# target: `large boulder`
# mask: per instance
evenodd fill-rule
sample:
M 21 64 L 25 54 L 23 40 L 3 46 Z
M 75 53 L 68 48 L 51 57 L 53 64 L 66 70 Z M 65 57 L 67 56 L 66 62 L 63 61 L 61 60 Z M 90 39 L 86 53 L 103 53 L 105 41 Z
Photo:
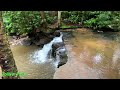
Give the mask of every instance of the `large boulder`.
M 62 42 L 56 42 L 58 43 L 53 43 L 52 46 L 52 56 L 55 57 L 56 55 L 56 51 L 57 49 L 65 46 L 66 45 Z
M 56 52 L 56 59 L 60 60 L 59 61 L 57 68 L 58 66 L 58 68 L 63 65 L 67 63 L 67 59 L 68 59 L 65 47 L 61 47 L 63 48 L 59 48 Z
M 67 62 L 67 55 L 65 46 L 64 42 L 60 42 L 56 43 L 53 43 L 52 48 L 52 55 L 55 59 L 56 60 L 60 61 L 58 63 L 58 67 L 57 65 L 58 68 L 63 65 Z
M 35 45 L 39 46 L 43 46 L 43 45 L 48 43 L 52 40 L 48 38 L 42 38 L 39 40 L 35 40 L 32 42 L 36 44 Z

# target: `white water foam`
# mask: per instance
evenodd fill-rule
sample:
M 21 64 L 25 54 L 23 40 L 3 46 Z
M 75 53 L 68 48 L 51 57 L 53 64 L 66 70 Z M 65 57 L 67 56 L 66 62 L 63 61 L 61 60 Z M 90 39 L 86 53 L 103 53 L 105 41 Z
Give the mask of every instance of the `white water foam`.
M 63 42 L 62 38 L 63 36 L 62 32 L 60 36 L 61 37 L 56 37 L 49 43 L 44 45 L 42 49 L 38 51 L 37 50 L 33 56 L 34 60 L 32 60 L 32 63 L 43 63 L 48 61 L 48 58 L 47 57 L 49 52 L 52 48 L 52 44 L 55 43 L 59 42 Z

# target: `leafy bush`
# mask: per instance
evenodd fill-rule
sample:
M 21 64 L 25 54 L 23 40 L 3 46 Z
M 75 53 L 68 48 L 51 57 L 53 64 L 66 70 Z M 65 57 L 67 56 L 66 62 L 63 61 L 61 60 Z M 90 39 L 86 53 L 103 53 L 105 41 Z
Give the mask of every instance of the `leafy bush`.
M 4 12 L 3 13 L 3 20 L 5 28 L 5 32 L 9 35 L 11 33 L 16 33 L 20 34 L 27 33 L 31 32 L 34 28 L 39 28 L 42 22 L 41 21 L 40 13 L 37 11 L 6 11 Z
M 53 24 L 56 19 L 57 21 L 57 16 L 52 16 L 48 14 L 50 13 L 46 11 L 45 16 L 46 16 L 46 20 L 48 24 Z
M 88 27 L 95 29 L 108 28 L 114 29 L 116 31 L 120 31 L 120 11 L 62 11 L 62 15 L 61 16 L 63 21 L 66 20 L 67 22 L 71 22 L 77 24 L 82 23 L 83 26 Z M 29 33 L 33 31 L 35 29 L 40 28 L 41 24 L 42 26 L 43 20 L 41 19 L 40 12 L 41 11 L 4 11 L 3 14 L 3 20 L 5 28 L 5 32 L 8 34 L 13 33 L 23 34 L 24 33 Z M 53 24 L 57 19 L 57 15 L 55 16 L 50 15 L 49 11 L 45 11 L 45 15 L 46 19 L 45 21 L 49 24 Z
M 65 20 L 70 21 L 70 22 L 78 24 L 80 22 L 81 22 L 83 26 L 95 29 L 108 28 L 114 29 L 116 31 L 120 31 L 120 11 L 66 11 L 62 12 L 62 19 Z
M 114 29 L 115 31 L 119 31 L 120 29 L 120 15 L 118 14 L 119 12 L 105 11 L 100 12 L 97 16 L 96 14 L 96 18 L 92 18 L 88 20 L 84 21 L 85 26 L 87 27 L 91 27 L 95 29 L 108 28 Z

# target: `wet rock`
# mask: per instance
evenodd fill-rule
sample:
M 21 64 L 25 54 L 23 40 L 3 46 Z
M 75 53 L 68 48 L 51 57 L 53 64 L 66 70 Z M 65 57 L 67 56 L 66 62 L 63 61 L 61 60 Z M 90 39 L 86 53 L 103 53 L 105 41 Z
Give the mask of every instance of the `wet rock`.
M 55 59 L 59 61 L 57 68 L 58 66 L 58 68 L 63 65 L 67 62 L 67 55 L 65 46 L 64 42 L 57 42 L 59 43 L 54 43 L 52 46 L 52 55 Z
M 67 55 L 65 47 L 61 48 L 59 48 L 56 52 L 56 58 L 59 59 L 58 68 L 63 65 L 67 63 Z
M 43 38 L 39 40 L 34 40 L 35 45 L 40 46 L 41 46 L 50 42 L 52 40 L 48 38 Z
M 53 49 L 57 49 L 57 48 L 65 46 L 66 45 L 62 42 L 57 42 L 59 43 L 53 43 L 52 47 Z
M 65 44 L 63 42 L 59 42 L 57 43 L 53 43 L 52 48 L 52 56 L 55 57 L 56 55 L 56 50 L 61 47 L 64 47 Z
M 55 31 L 54 34 L 55 37 L 60 37 L 61 33 L 60 35 L 60 31 Z
M 28 46 L 32 44 L 30 43 L 32 43 L 30 38 L 25 38 L 22 42 L 21 40 L 22 45 Z

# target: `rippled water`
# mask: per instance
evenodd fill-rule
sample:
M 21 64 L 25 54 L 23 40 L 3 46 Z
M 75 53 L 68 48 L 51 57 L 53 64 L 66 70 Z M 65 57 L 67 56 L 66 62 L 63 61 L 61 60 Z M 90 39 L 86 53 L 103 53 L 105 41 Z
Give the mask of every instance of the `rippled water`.
M 47 62 L 43 63 L 36 63 L 32 62 L 35 58 L 35 53 L 39 52 L 41 50 L 39 47 L 33 46 L 12 46 L 11 44 L 11 49 L 13 53 L 16 64 L 19 72 L 23 72 L 27 74 L 26 76 L 22 76 L 21 78 L 26 79 L 52 79 L 54 74 L 54 79 L 55 78 L 64 79 L 70 79 L 68 78 L 77 79 L 88 78 L 93 79 L 97 79 L 101 78 L 106 79 L 120 79 L 120 33 L 106 32 L 108 33 L 94 33 L 88 30 L 84 29 L 77 29 L 76 31 L 64 32 L 64 35 L 66 47 L 68 54 L 68 63 L 62 66 L 55 72 L 57 63 L 52 60 L 48 60 Z
M 47 62 L 41 63 L 35 63 L 31 62 L 35 59 L 34 55 L 35 57 L 35 53 L 39 51 L 41 49 L 35 46 L 11 46 L 11 49 L 13 53 L 16 64 L 19 72 L 25 73 L 26 75 L 20 77 L 23 79 L 52 79 L 54 74 L 55 70 L 56 67 L 54 62 L 49 60 Z M 36 57 L 37 59 L 37 56 Z
M 11 48 L 15 61 L 19 72 L 21 72 L 25 74 L 26 75 L 20 77 L 23 79 L 52 79 L 56 68 L 57 68 L 58 61 L 53 59 L 52 57 L 48 58 L 48 56 L 49 52 L 52 48 L 52 44 L 58 42 L 62 42 L 62 35 L 63 37 L 62 32 L 60 37 L 56 37 L 49 43 L 44 45 L 43 48 L 41 48 L 33 46 L 20 46 L 22 45 L 15 46 L 11 45 Z M 51 54 L 49 55 L 50 57 L 51 55 Z
M 54 78 L 57 78 L 62 79 L 60 78 L 68 79 L 70 78 L 75 79 L 73 78 L 80 79 L 84 78 L 91 79 L 101 79 L 99 78 L 106 79 L 120 79 L 120 33 L 111 32 L 99 33 L 94 33 L 88 30 L 84 29 L 77 29 L 76 31 L 66 32 L 64 32 L 64 35 L 66 46 L 68 53 L 68 59 L 69 57 L 67 64 L 61 67 L 56 72 L 54 76 Z

